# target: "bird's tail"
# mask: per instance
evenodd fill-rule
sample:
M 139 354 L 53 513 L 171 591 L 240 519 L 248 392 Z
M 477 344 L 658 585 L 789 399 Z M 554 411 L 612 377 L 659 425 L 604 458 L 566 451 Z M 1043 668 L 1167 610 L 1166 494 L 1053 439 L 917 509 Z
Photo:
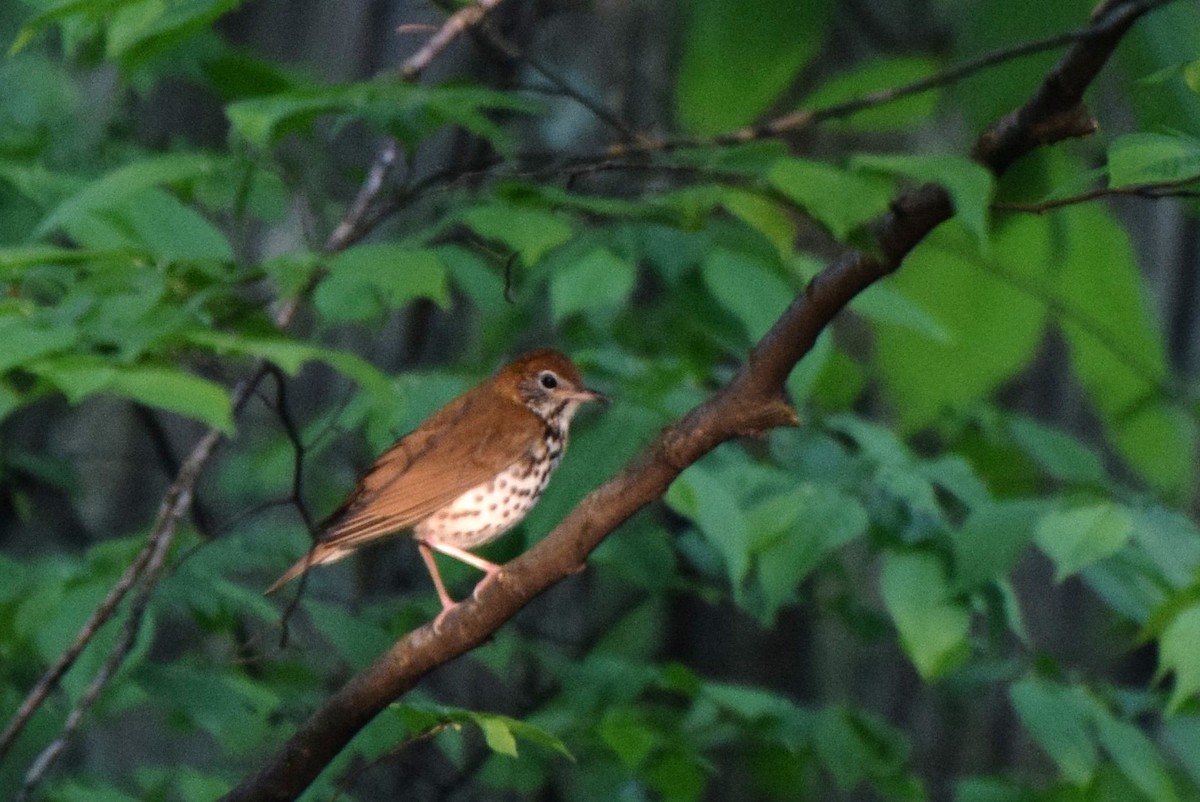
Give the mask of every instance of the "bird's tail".
M 351 550 L 339 548 L 331 548 L 325 544 L 316 544 L 278 579 L 264 591 L 264 595 L 270 595 L 286 584 L 307 571 L 313 566 L 325 564 L 339 560 L 349 554 Z

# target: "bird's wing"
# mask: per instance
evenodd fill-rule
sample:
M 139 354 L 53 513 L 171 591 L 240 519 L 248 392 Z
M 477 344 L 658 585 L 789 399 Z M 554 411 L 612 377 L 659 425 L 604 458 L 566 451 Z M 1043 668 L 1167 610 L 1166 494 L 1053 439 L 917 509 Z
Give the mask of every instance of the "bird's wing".
M 487 398 L 472 398 L 470 394 L 443 409 L 387 450 L 364 476 L 347 502 L 329 518 L 321 544 L 324 548 L 353 548 L 375 537 L 411 527 L 472 488 L 485 483 L 526 454 L 543 427 L 538 417 L 522 406 L 495 407 Z

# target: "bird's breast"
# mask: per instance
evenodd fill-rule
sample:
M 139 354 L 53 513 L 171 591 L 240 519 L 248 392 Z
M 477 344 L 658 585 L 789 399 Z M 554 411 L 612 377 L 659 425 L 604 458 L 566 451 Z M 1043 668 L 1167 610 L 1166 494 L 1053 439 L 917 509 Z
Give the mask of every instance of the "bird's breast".
M 414 532 L 418 539 L 445 543 L 468 549 L 483 545 L 495 539 L 521 521 L 540 498 L 548 483 L 551 474 L 561 460 L 564 442 L 544 442 L 492 479 L 467 491 L 417 525 Z

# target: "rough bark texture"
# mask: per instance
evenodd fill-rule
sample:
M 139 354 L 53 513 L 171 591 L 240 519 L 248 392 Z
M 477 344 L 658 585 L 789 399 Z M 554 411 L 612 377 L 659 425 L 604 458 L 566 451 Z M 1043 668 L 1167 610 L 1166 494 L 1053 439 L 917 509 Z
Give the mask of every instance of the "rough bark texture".
M 915 245 L 954 213 L 950 199 L 943 188 L 927 184 L 902 194 L 874 227 L 878 252 L 848 251 L 827 266 L 794 301 L 750 353 L 744 366 L 728 385 L 660 435 L 633 463 L 584 499 L 541 543 L 510 563 L 479 598 L 466 601 L 446 619 L 439 634 L 428 625 L 409 634 L 338 691 L 307 720 L 267 764 L 224 797 L 228 800 L 281 800 L 297 798 L 363 726 L 432 670 L 480 645 L 535 596 L 574 572 L 604 538 L 640 509 L 658 499 L 682 470 L 725 441 L 796 422 L 783 396 L 783 382 L 820 333 L 854 296 L 898 268 Z M 998 175 L 1036 147 L 1090 133 L 1095 126 L 1082 105 L 1082 96 L 1135 20 L 1162 2 L 1104 2 L 1093 15 L 1090 34 L 1076 42 L 1048 74 L 1028 102 L 995 124 L 979 138 L 972 156 Z

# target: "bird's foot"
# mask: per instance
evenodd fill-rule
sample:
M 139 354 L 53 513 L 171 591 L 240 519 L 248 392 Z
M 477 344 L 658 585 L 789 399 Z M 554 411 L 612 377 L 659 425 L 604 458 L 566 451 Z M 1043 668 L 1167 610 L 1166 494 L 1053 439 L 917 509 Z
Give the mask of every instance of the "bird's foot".
M 485 575 L 476 585 L 472 593 L 472 598 L 478 601 L 480 597 L 480 592 L 489 584 L 497 580 L 502 571 L 502 566 L 494 565 L 489 569 L 485 569 Z
M 435 618 L 432 625 L 433 630 L 435 634 L 440 635 L 442 630 L 442 625 L 446 616 L 455 607 L 450 607 L 448 608 L 444 608 Z

